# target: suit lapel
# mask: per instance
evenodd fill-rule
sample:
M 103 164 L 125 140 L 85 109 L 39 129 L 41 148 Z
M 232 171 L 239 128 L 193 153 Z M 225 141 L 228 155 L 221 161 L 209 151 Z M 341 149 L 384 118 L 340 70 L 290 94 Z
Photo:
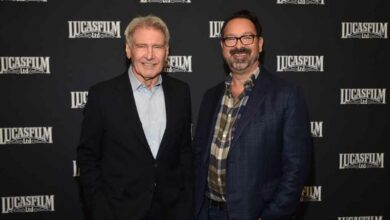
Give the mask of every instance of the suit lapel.
M 259 107 L 264 100 L 265 95 L 269 88 L 269 81 L 268 74 L 265 69 L 261 69 L 261 71 L 257 79 L 248 101 L 245 107 L 245 109 L 241 117 L 238 122 L 232 142 L 231 147 L 234 146 L 236 141 L 237 141 L 247 125 L 251 122 L 257 112 L 259 108 Z
M 210 156 L 211 146 L 211 141 L 212 143 L 215 127 L 215 126 L 220 108 L 221 104 L 221 101 L 224 94 L 225 87 L 225 83 L 221 83 L 216 90 L 215 96 L 210 98 L 213 100 L 211 102 L 212 104 L 208 110 L 212 112 L 211 123 L 212 123 L 209 130 L 208 141 L 206 146 L 207 146 L 204 152 L 203 162 L 206 164 Z
M 169 78 L 165 77 L 162 73 L 162 88 L 164 93 L 164 97 L 166 113 L 166 126 L 158 151 L 157 155 L 157 159 L 162 153 L 166 146 L 167 145 L 174 122 L 172 121 L 174 118 L 172 110 L 174 104 L 174 100 L 172 100 L 174 96 L 172 89 L 172 88 L 169 83 Z
M 149 153 L 151 157 L 153 157 L 152 153 L 146 139 L 143 129 L 142 124 L 139 117 L 136 106 L 133 92 L 127 72 L 120 78 L 118 85 L 119 97 L 119 103 L 120 107 L 124 110 L 124 121 L 125 127 L 129 128 L 130 132 L 134 132 L 142 144 L 145 150 Z

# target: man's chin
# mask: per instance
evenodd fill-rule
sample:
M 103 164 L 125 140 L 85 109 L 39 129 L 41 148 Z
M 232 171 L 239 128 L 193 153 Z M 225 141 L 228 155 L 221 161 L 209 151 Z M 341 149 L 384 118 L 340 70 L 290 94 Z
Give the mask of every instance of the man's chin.
M 246 64 L 233 64 L 233 66 L 231 66 L 231 70 L 235 72 L 245 72 L 248 68 L 249 66 Z
M 150 73 L 146 73 L 142 76 L 146 79 L 154 79 L 155 78 L 159 75 L 161 74 L 159 73 L 152 73 L 148 74 Z

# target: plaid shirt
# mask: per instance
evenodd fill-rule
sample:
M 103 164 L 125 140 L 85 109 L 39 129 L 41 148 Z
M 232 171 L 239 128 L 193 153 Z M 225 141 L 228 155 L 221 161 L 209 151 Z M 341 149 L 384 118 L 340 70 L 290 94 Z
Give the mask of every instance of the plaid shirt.
M 225 194 L 226 163 L 231 142 L 234 136 L 234 131 L 248 100 L 256 78 L 258 77 L 260 71 L 259 67 L 244 84 L 244 91 L 239 96 L 236 103 L 231 93 L 231 84 L 232 78 L 231 74 L 225 79 L 225 91 L 221 102 L 221 106 L 218 114 L 212 139 L 210 157 L 208 176 L 208 189 L 207 197 L 215 201 L 219 201 L 223 202 L 226 201 Z

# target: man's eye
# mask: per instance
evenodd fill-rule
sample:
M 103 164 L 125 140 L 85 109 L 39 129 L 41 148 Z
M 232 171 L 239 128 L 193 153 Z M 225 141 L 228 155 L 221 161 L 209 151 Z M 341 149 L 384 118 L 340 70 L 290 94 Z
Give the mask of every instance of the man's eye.
M 249 40 L 252 39 L 252 36 L 250 35 L 245 35 L 241 37 L 245 40 Z

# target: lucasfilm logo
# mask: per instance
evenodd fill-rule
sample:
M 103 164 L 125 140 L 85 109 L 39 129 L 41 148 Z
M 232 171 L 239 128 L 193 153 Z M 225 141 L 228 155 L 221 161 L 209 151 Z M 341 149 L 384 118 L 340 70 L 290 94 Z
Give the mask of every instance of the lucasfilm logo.
M 352 217 L 338 217 L 338 219 L 336 220 L 382 220 L 383 216 L 356 216 Z
M 80 169 L 77 164 L 77 161 L 75 160 L 74 159 L 72 163 L 73 165 L 73 177 L 79 177 L 80 175 Z
M 140 3 L 191 3 L 191 0 L 140 0 Z
M 165 72 L 192 72 L 192 56 L 169 56 L 167 62 L 167 67 L 165 68 Z
M 88 91 L 72 91 L 71 94 L 71 109 L 79 109 L 84 108 L 86 103 L 87 103 L 88 93 Z
M 120 21 L 68 21 L 69 31 L 69 38 L 120 38 Z
M 318 202 L 322 201 L 321 197 L 322 191 L 322 186 L 305 186 L 302 191 L 300 201 L 303 202 Z
M 386 89 L 384 88 L 345 88 L 340 90 L 340 104 L 386 104 Z
M 284 72 L 288 71 L 295 72 L 323 72 L 324 70 L 324 56 L 312 56 L 290 55 L 279 55 L 281 56 L 277 56 L 277 72 Z
M 224 21 L 209 21 L 209 37 L 212 38 L 217 38 L 221 37 L 221 29 L 223 25 Z
M 342 153 L 340 154 L 339 155 L 339 169 L 358 169 L 377 168 L 384 168 L 384 153 Z
M 321 138 L 323 137 L 323 121 L 311 121 L 310 124 L 311 131 L 312 137 Z
M 0 128 L 0 145 L 11 144 L 51 144 L 53 143 L 52 132 L 52 127 L 21 127 L 19 128 L 15 127 L 11 127 L 9 128 Z
M 0 57 L 0 74 L 50 74 L 50 57 Z
M 388 37 L 388 23 L 386 22 L 342 22 L 342 26 L 341 37 L 343 39 L 357 38 L 358 39 L 374 39 L 372 38 L 387 39 Z
M 42 212 L 51 212 L 55 211 L 54 204 L 54 195 L 38 195 L 36 196 L 23 196 L 5 197 L 1 197 L 2 205 L 2 214 L 15 213 L 19 213 Z
M 319 5 L 323 5 L 325 4 L 324 0 L 277 0 L 277 4 L 294 4 L 307 5 L 312 4 Z

